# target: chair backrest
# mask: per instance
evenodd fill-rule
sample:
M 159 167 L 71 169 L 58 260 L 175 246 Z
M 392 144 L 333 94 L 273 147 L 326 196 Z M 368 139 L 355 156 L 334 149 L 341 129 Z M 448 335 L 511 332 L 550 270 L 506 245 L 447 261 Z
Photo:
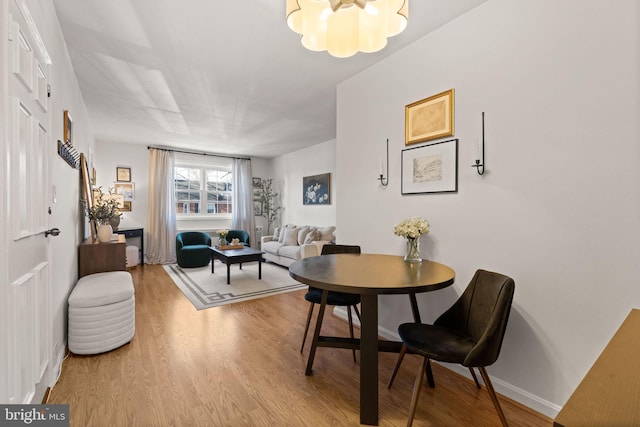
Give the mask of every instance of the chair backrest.
M 325 244 L 322 248 L 321 255 L 340 254 L 347 253 L 356 254 L 360 254 L 361 250 L 360 246 L 354 245 L 347 245 L 329 244 Z
M 250 240 L 249 233 L 243 230 L 229 230 L 228 234 L 227 234 L 226 239 L 229 243 L 233 238 L 238 238 L 241 243 L 245 243 L 248 246 L 250 246 Z
M 450 328 L 473 338 L 476 342 L 475 346 L 467 356 L 463 364 L 468 367 L 489 366 L 497 360 L 505 333 L 511 307 L 515 286 L 513 279 L 501 274 L 484 270 L 477 270 L 469 285 L 453 306 L 440 316 L 433 324 Z
M 211 245 L 211 237 L 206 233 L 198 231 L 191 231 L 189 232 L 181 232 L 176 235 L 177 242 L 180 242 L 182 246 L 193 245 Z

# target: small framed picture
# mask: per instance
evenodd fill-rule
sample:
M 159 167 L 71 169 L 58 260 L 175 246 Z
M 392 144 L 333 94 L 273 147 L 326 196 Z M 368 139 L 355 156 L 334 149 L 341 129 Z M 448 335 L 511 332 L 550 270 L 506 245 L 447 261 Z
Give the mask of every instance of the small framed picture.
M 68 110 L 64 110 L 64 131 L 63 138 L 65 142 L 70 143 L 72 142 L 72 119 L 70 114 Z
M 253 203 L 254 207 L 254 215 L 257 216 L 262 216 L 263 214 L 263 209 L 262 202 L 258 201 L 254 201 Z
M 253 177 L 252 179 L 254 189 L 255 188 L 261 188 L 261 178 L 259 177 Z
M 438 142 L 418 147 L 402 150 L 401 155 L 401 193 L 405 195 L 410 194 L 458 192 L 457 172 L 458 166 L 458 138 L 446 141 Z
M 131 182 L 127 183 L 120 182 L 116 182 L 114 185 L 114 189 L 115 193 L 123 196 L 124 201 L 130 201 L 134 200 L 134 189 L 135 191 L 134 183 Z
M 132 202 L 130 201 L 123 201 L 122 204 L 122 206 L 117 209 L 121 212 L 130 212 L 131 210 L 131 206 Z
M 116 172 L 117 178 L 116 176 L 118 182 L 131 182 L 131 168 L 129 167 L 116 167 Z

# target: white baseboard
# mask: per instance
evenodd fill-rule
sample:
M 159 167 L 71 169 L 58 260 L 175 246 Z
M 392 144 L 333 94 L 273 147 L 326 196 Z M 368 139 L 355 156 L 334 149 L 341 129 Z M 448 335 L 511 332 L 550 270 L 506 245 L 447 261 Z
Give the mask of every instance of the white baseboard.
M 561 407 L 528 392 L 493 376 L 490 376 L 496 392 L 550 418 L 555 418 L 560 411 Z M 442 366 L 472 380 L 472 378 L 468 369 L 460 365 L 440 363 Z M 386 340 L 399 341 L 400 339 L 397 332 L 389 330 L 379 326 L 378 331 L 378 335 Z M 338 317 L 348 321 L 347 310 L 343 307 L 334 307 L 333 313 Z M 359 324 L 358 318 L 354 316 L 353 320 L 355 324 Z

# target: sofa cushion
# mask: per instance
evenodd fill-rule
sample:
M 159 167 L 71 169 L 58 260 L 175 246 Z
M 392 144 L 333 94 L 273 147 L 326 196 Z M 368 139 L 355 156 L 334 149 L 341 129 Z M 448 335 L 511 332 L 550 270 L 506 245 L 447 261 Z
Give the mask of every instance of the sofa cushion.
M 279 240 L 280 233 L 281 231 L 281 227 L 275 227 L 273 237 L 274 242 Z
M 336 228 L 335 226 L 328 226 L 330 227 L 317 228 L 317 229 L 320 234 L 320 238 L 315 240 L 332 241 L 335 239 L 334 232 Z
M 297 246 L 298 244 L 298 228 L 294 227 L 295 228 L 285 228 L 284 234 L 284 238 L 282 243 L 286 246 Z
M 303 226 L 305 227 L 298 228 L 298 232 L 297 241 L 298 245 L 300 245 L 304 244 L 305 240 L 305 239 L 307 235 L 311 229 L 311 227 L 307 226 Z
M 320 234 L 317 230 L 312 228 L 309 231 L 305 237 L 303 244 L 309 244 L 313 242 L 314 241 L 319 240 Z
M 301 247 L 296 245 L 294 246 L 285 246 L 287 245 L 280 247 L 279 251 L 278 252 L 281 257 L 285 257 L 293 259 L 297 259 L 296 260 L 301 258 Z
M 276 241 L 271 241 L 263 243 L 262 248 L 263 251 L 276 255 L 280 254 L 279 253 L 279 249 L 283 246 L 283 244 Z

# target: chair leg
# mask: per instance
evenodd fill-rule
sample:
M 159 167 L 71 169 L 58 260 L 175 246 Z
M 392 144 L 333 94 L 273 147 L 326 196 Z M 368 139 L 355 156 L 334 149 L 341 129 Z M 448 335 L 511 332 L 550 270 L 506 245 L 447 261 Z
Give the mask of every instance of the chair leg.
M 359 311 L 357 307 L 357 305 L 354 305 L 352 306 L 361 324 L 361 317 Z
M 306 322 L 305 330 L 303 338 L 302 345 L 300 351 L 302 354 L 309 328 L 312 315 L 314 308 L 315 303 L 310 303 L 310 306 L 307 319 Z
M 488 392 L 490 396 L 495 408 L 504 427 L 508 427 L 508 423 L 504 414 L 501 407 L 496 394 L 489 377 L 484 367 L 478 367 Z
M 482 388 L 481 387 L 481 386 L 476 375 L 473 367 L 469 367 L 470 372 L 478 389 Z
M 354 332 L 352 315 L 351 310 L 351 306 L 347 306 L 348 319 L 350 332 L 350 336 L 353 341 L 354 338 Z M 353 361 L 356 362 L 356 351 L 354 347 L 352 350 L 353 357 Z
M 395 365 L 391 376 L 388 383 L 388 389 L 390 389 L 396 376 L 403 359 L 408 350 L 408 348 L 403 344 L 398 356 L 398 358 Z
M 409 412 L 407 427 L 411 427 L 415 416 L 415 412 L 417 408 L 418 401 L 422 385 L 426 370 L 427 362 L 427 358 L 423 358 L 422 362 L 419 369 L 414 386 Z

